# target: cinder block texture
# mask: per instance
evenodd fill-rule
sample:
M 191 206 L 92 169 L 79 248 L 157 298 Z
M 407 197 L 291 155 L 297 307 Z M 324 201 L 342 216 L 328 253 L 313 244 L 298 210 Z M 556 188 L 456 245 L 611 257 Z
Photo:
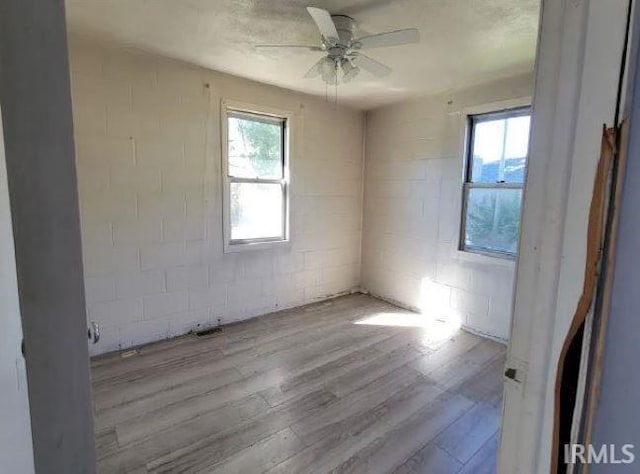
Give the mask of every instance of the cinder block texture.
M 421 310 L 428 315 L 445 318 L 456 318 L 469 329 L 501 339 L 507 339 L 509 334 L 515 262 L 509 260 L 458 251 L 465 149 L 466 114 L 472 109 L 492 104 L 499 108 L 506 101 L 529 97 L 532 92 L 532 75 L 526 74 L 467 89 L 384 107 L 367 112 L 366 122 L 364 215 L 363 222 L 362 286 L 373 293 Z
M 89 349 L 96 354 L 178 335 L 202 327 L 245 319 L 283 308 L 301 305 L 360 287 L 438 317 L 457 317 L 467 328 L 501 339 L 508 339 L 515 262 L 458 251 L 467 110 L 531 95 L 531 73 L 466 89 L 388 106 L 367 112 L 365 131 L 362 112 L 300 94 L 159 57 L 101 46 L 72 36 L 70 46 L 77 167 L 81 211 L 88 317 L 98 321 L 103 329 L 101 342 Z M 222 250 L 222 201 L 220 105 L 221 98 L 297 112 L 301 139 L 291 158 L 291 244 L 269 250 L 224 254 Z
M 329 297 L 359 287 L 362 202 L 363 113 L 315 98 L 150 55 L 103 47 L 73 36 L 70 41 L 74 122 L 88 309 L 88 317 L 101 323 L 102 341 L 89 349 L 96 354 L 178 335 L 206 325 L 231 322 Z M 291 111 L 299 115 L 300 144 L 291 157 L 291 244 L 269 250 L 224 254 L 222 250 L 222 214 L 220 104 L 222 98 Z

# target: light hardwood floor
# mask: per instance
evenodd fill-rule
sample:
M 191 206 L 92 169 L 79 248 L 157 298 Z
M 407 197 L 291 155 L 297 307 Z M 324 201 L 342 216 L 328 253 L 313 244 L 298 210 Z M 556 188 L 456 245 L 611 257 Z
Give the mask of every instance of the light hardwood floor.
M 191 335 L 140 347 L 134 355 L 114 353 L 92 359 L 92 375 L 99 472 L 313 473 L 317 472 L 418 473 L 495 473 L 501 406 L 504 346 L 436 322 L 424 328 L 411 325 L 421 317 L 366 295 L 354 295 L 276 313 L 224 328 L 222 332 L 201 338 Z

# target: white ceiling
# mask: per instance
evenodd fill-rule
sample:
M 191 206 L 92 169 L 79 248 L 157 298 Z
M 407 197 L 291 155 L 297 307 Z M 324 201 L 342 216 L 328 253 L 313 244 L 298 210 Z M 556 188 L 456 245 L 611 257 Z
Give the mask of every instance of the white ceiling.
M 302 76 L 323 53 L 304 51 L 258 51 L 252 46 L 260 43 L 319 44 L 319 32 L 304 7 L 315 6 L 354 17 L 358 26 L 357 36 L 411 27 L 419 28 L 421 36 L 420 44 L 370 50 L 367 54 L 393 68 L 392 74 L 379 80 L 363 72 L 351 83 L 338 86 L 339 101 L 362 109 L 368 109 L 413 97 L 431 94 L 530 71 L 533 67 L 537 34 L 539 0 L 66 0 L 69 30 L 73 33 L 186 61 L 209 68 L 302 92 L 325 96 L 325 84 L 318 78 L 305 80 Z

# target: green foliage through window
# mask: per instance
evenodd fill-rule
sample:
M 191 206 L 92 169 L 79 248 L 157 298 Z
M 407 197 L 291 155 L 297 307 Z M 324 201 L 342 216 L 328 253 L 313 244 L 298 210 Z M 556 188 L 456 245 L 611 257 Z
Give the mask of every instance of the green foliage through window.
M 230 117 L 228 122 L 229 128 L 229 158 L 230 170 L 234 176 L 252 178 L 275 179 L 282 178 L 282 133 L 283 135 L 282 124 L 274 123 L 269 123 L 253 120 L 234 117 Z
M 496 189 L 472 188 L 468 194 L 466 224 L 467 224 L 465 240 L 467 247 L 511 253 L 516 253 L 519 231 L 521 196 L 521 189 Z

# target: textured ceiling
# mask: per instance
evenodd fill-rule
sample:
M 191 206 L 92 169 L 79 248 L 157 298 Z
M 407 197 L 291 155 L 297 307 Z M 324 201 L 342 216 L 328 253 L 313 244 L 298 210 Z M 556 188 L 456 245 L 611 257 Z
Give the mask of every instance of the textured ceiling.
M 411 27 L 418 28 L 422 37 L 419 44 L 370 50 L 367 54 L 393 68 L 392 75 L 377 79 L 363 71 L 352 83 L 338 86 L 339 102 L 366 109 L 418 96 L 431 94 L 529 71 L 533 68 L 537 35 L 539 0 L 232 0 L 66 0 L 69 30 L 76 34 L 189 62 L 209 68 L 302 92 L 325 96 L 325 84 L 318 78 L 305 80 L 302 76 L 323 53 L 304 51 L 258 51 L 252 46 L 260 43 L 319 44 L 319 34 L 305 7 L 314 6 L 352 16 L 358 25 L 357 36 Z

